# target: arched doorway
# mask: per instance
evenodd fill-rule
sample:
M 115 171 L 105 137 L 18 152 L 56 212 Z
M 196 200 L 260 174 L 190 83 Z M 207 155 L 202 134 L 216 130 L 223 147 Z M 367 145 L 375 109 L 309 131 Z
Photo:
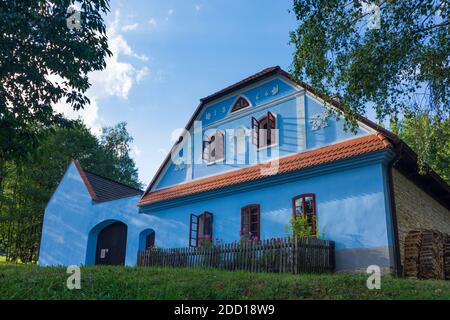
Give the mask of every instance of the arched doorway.
M 139 236 L 139 250 L 142 251 L 150 249 L 155 246 L 155 236 L 156 234 L 154 230 L 152 229 L 147 229 L 143 231 L 142 231 Z
M 97 239 L 95 262 L 96 265 L 124 265 L 125 263 L 126 250 L 127 236 L 127 225 L 121 222 L 115 222 L 108 225 L 103 229 L 99 233 Z

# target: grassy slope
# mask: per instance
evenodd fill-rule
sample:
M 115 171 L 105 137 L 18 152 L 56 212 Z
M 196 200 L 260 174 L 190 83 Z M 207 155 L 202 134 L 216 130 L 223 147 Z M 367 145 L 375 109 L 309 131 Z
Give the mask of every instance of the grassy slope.
M 373 291 L 366 289 L 366 276 L 334 275 L 303 275 L 253 274 L 241 272 L 227 272 L 212 270 L 168 269 L 108 267 L 90 267 L 82 268 L 82 289 L 70 291 L 66 287 L 66 268 L 40 268 L 35 266 L 13 265 L 2 264 L 0 268 L 0 299 L 450 299 L 450 281 L 423 281 L 391 278 L 387 277 L 382 279 L 382 289 Z

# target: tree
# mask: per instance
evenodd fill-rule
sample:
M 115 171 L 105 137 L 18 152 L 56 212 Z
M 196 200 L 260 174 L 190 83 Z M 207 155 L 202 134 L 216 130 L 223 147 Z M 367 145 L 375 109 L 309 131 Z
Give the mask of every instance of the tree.
M 407 115 L 402 120 L 394 121 L 391 125 L 391 129 L 398 135 L 417 153 L 422 155 L 419 162 L 420 168 L 425 173 L 428 165 L 448 183 L 450 184 L 450 119 L 440 120 L 439 119 L 431 120 L 428 114 L 422 114 L 420 115 Z M 433 124 L 440 123 L 436 126 Z
M 25 157 L 35 144 L 40 131 L 50 126 L 67 124 L 62 117 L 53 112 L 52 104 L 64 99 L 76 110 L 83 108 L 89 101 L 85 94 L 90 85 L 87 76 L 90 71 L 105 69 L 105 57 L 112 54 L 108 49 L 105 23 L 101 15 L 109 12 L 109 0 L 24 0 L 18 1 L 0 0 L 0 77 L 1 86 L 0 91 L 0 183 L 3 176 L 1 169 L 7 160 Z M 79 18 L 68 8 L 76 4 L 80 7 L 79 26 L 70 23 Z
M 114 177 L 117 181 L 127 183 L 135 187 L 143 187 L 138 181 L 138 172 L 136 168 L 134 160 L 130 157 L 130 145 L 133 141 L 132 137 L 127 131 L 125 122 L 120 122 L 116 126 L 103 128 L 100 142 L 106 153 L 116 159 L 116 161 L 111 161 L 112 164 L 115 164 L 115 169 L 111 172 L 116 172 L 115 177 Z
M 133 140 L 126 129 L 126 123 L 121 123 L 113 128 L 105 128 L 102 136 L 97 139 L 81 121 L 69 122 L 67 128 L 61 128 L 57 127 L 40 133 L 35 151 L 30 149 L 30 154 L 21 161 L 6 161 L 4 182 L 0 187 L 0 252 L 5 252 L 9 261 L 34 262 L 37 258 L 42 221 L 45 208 L 52 194 L 63 176 L 68 165 L 72 159 L 78 159 L 84 169 L 135 187 L 141 187 L 137 177 L 137 170 L 134 163 L 129 154 L 129 144 Z
M 403 114 L 429 114 L 432 127 L 441 124 L 442 119 L 448 118 L 450 110 L 450 39 L 449 4 L 447 0 L 404 0 L 400 1 L 382 0 L 367 2 L 352 0 L 294 0 L 293 10 L 299 23 L 297 29 L 291 33 L 291 42 L 295 47 L 292 69 L 293 76 L 309 83 L 330 97 L 339 96 L 343 111 L 347 118 L 347 127 L 354 127 L 357 114 L 364 114 L 368 107 L 375 107 L 377 119 L 395 118 Z M 380 28 L 367 28 L 367 19 L 377 18 L 376 14 L 379 8 Z

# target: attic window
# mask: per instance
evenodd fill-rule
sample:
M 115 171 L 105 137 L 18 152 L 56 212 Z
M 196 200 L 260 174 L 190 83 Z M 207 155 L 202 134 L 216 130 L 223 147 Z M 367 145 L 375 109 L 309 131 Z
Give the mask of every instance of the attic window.
M 225 136 L 221 131 L 217 130 L 215 134 L 210 137 L 204 135 L 203 144 L 203 160 L 209 163 L 219 162 L 224 160 L 224 140 Z
M 242 109 L 249 107 L 250 105 L 249 101 L 243 97 L 239 97 L 235 103 L 234 104 L 232 108 L 231 112 L 235 112 Z
M 252 141 L 258 148 L 268 147 L 277 143 L 276 129 L 277 129 L 276 117 L 272 112 L 268 112 L 266 116 L 258 120 L 252 116 L 252 132 L 253 136 Z

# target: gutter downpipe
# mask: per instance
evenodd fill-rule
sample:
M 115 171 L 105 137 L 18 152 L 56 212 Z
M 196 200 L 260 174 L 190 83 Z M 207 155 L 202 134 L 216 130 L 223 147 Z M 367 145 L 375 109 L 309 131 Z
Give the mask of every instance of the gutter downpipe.
M 399 141 L 401 142 L 395 151 L 396 155 L 388 165 L 388 172 L 390 200 L 392 219 L 394 238 L 394 244 L 395 266 L 395 275 L 399 276 L 403 276 L 403 267 L 401 263 L 400 243 L 399 242 L 398 227 L 396 207 L 394 186 L 393 179 L 393 168 L 402 157 L 403 151 L 403 142 Z

